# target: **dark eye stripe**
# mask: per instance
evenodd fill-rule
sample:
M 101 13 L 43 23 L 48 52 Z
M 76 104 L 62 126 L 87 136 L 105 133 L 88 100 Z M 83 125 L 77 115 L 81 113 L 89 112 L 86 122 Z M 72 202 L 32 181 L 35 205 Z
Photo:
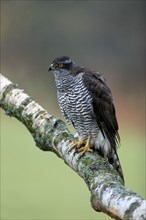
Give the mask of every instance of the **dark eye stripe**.
M 60 68 L 61 68 L 69 70 L 72 63 L 59 63 L 55 65 L 56 67 L 57 69 L 57 67 Z
M 72 63 L 64 63 L 64 68 L 68 70 L 69 70 L 70 67 Z

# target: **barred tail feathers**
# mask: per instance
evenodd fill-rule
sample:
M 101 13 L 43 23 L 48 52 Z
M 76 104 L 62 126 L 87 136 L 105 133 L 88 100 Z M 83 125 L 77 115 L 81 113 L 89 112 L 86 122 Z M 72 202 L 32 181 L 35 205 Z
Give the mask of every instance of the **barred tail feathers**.
M 110 155 L 108 156 L 108 160 L 109 162 L 119 174 L 120 176 L 123 180 L 124 183 L 124 177 L 121 165 L 119 159 L 118 155 L 116 151 L 116 149 L 112 149 L 112 151 Z

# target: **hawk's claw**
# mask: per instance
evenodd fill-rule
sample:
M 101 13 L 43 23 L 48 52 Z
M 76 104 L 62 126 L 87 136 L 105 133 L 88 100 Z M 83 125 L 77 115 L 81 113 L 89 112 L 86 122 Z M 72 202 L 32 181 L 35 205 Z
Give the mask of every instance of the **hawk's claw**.
M 85 146 L 78 149 L 78 152 L 81 153 L 82 156 L 85 152 L 90 152 L 94 151 L 90 148 L 93 148 L 93 145 L 91 143 L 91 136 L 89 135 L 86 143 Z
M 74 141 L 74 142 L 70 148 L 69 149 L 69 153 L 73 148 L 74 150 L 74 148 L 78 150 L 83 144 L 85 144 L 82 137 L 81 139 L 80 137 L 79 141 Z
M 85 142 L 82 137 L 81 139 L 80 137 L 80 140 L 73 143 L 74 144 L 70 147 L 69 152 L 73 149 L 75 148 L 79 153 L 81 153 L 82 156 L 85 152 L 91 152 L 94 150 L 90 149 L 94 146 L 90 143 L 91 141 L 91 139 L 90 134 L 85 145 Z M 83 145 L 85 146 L 82 146 Z M 76 151 L 75 152 L 76 154 Z

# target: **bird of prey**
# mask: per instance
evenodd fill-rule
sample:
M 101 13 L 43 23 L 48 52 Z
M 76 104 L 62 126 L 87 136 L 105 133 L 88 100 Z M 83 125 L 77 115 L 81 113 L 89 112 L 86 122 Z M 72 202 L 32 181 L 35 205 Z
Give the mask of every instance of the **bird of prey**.
M 65 117 L 68 122 L 71 122 L 79 135 L 79 140 L 74 143 L 70 149 L 76 148 L 81 154 L 83 154 L 88 151 L 92 151 L 97 150 L 102 156 L 107 158 L 109 162 L 119 174 L 124 181 L 123 173 L 117 153 L 117 147 L 120 141 L 118 130 L 118 124 L 116 116 L 115 109 L 111 92 L 103 75 L 97 72 L 87 68 L 77 65 L 70 57 L 66 56 L 60 56 L 55 59 L 51 64 L 48 69 L 48 71 L 53 71 L 55 78 L 55 82 L 56 84 L 58 101 L 61 112 Z

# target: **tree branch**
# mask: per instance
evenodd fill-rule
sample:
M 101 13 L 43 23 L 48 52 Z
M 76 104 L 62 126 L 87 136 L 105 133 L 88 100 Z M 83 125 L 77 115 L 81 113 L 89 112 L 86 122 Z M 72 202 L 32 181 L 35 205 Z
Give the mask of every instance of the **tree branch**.
M 33 100 L 22 90 L 18 88 L 18 86 L 10 81 L 2 75 L 0 73 L 0 79 L 1 83 L 0 90 L 0 105 L 5 111 L 7 115 L 12 116 L 16 118 L 23 123 L 33 136 L 36 146 L 45 151 L 51 151 L 64 160 L 65 163 L 83 178 L 87 185 L 91 193 L 91 204 L 94 209 L 99 212 L 103 212 L 114 218 L 119 220 L 123 219 L 138 220 L 142 220 L 146 219 L 146 200 L 142 199 L 140 196 L 128 189 L 123 186 L 122 180 L 118 174 L 108 162 L 107 160 L 99 156 L 97 152 L 93 152 L 91 153 L 87 152 L 82 156 L 74 150 L 70 152 L 68 151 L 74 139 L 73 136 L 66 127 L 65 123 L 51 115 L 38 104 Z

